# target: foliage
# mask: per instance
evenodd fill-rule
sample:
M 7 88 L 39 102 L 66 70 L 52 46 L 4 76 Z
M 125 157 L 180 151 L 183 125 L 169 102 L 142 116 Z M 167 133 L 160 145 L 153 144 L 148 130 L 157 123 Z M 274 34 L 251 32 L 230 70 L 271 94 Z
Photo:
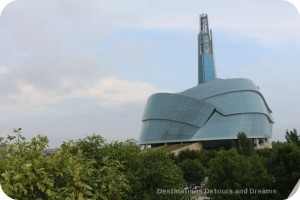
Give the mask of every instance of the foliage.
M 128 191 L 129 187 L 124 175 L 121 171 L 122 165 L 118 162 L 104 157 L 101 161 L 102 167 L 98 169 L 94 168 L 95 160 L 85 157 L 80 150 L 73 154 L 71 153 L 72 147 L 72 143 L 65 143 L 57 154 L 47 157 L 43 157 L 43 152 L 48 144 L 48 139 L 40 135 L 34 138 L 29 142 L 20 134 L 21 129 L 18 129 L 17 136 L 8 136 L 7 139 L 9 146 L 6 153 L 4 166 L 1 167 L 1 184 L 6 194 L 15 199 L 105 199 L 123 199 L 122 196 Z M 1 160 L 5 158 L 3 156 Z
M 239 156 L 235 149 L 232 149 L 228 151 L 223 150 L 219 152 L 217 157 L 211 160 L 209 167 L 209 179 L 208 186 L 210 189 L 233 190 L 238 189 L 242 189 L 246 187 L 245 183 L 247 182 L 247 177 L 246 172 L 249 171 L 250 167 L 249 163 L 247 162 L 245 157 Z M 231 194 L 230 195 L 226 194 L 210 194 L 211 198 L 217 200 L 222 199 L 238 199 L 239 195 Z
M 107 143 L 102 136 L 95 134 L 76 141 L 64 142 L 57 153 L 45 157 L 43 153 L 48 145 L 47 137 L 39 135 L 28 141 L 21 134 L 22 129 L 15 129 L 13 135 L 9 135 L 5 138 L 0 137 L 0 180 L 3 190 L 11 197 L 15 199 L 48 199 L 52 200 L 71 199 L 101 199 L 127 200 L 176 199 L 187 199 L 187 195 L 173 194 L 168 190 L 173 189 L 184 189 L 187 183 L 193 182 L 198 185 L 208 175 L 208 189 L 212 190 L 216 189 L 223 190 L 223 193 L 213 193 L 209 195 L 212 200 L 238 200 L 242 199 L 257 200 L 266 200 L 270 199 L 277 200 L 286 199 L 299 179 L 300 175 L 300 147 L 298 143 L 299 139 L 296 129 L 292 131 L 287 131 L 286 136 L 287 142 L 279 142 L 273 143 L 273 149 L 266 149 L 254 151 L 252 143 L 245 134 L 240 133 L 235 147 L 228 150 L 206 150 L 198 151 L 188 150 L 182 151 L 177 155 L 169 154 L 163 149 L 149 149 L 142 151 L 135 140 L 118 141 Z M 267 189 L 277 192 L 274 194 L 250 194 L 250 189 L 255 190 Z M 225 194 L 227 190 L 238 191 L 238 193 Z M 158 194 L 158 190 L 166 190 L 165 194 Z
M 250 194 L 250 189 L 260 189 L 264 188 L 269 189 L 271 181 L 271 179 L 267 172 L 261 164 L 257 155 L 252 155 L 251 157 L 238 154 L 236 149 L 233 148 L 227 151 L 222 150 L 218 152 L 218 156 L 212 160 L 209 165 L 209 180 L 208 185 L 209 189 L 214 190 L 219 190 L 223 191 L 219 193 L 215 192 L 210 195 L 211 199 L 216 200 L 227 200 L 254 199 L 270 199 L 271 195 L 261 194 Z
M 254 153 L 250 158 L 247 158 L 249 163 L 250 163 L 250 170 L 248 175 L 249 175 L 248 187 L 250 188 L 259 190 L 264 189 L 274 189 L 273 185 L 272 184 L 273 180 L 271 176 L 266 169 L 261 161 L 261 160 L 258 155 L 259 154 Z M 264 199 L 264 197 L 269 198 L 271 197 L 269 196 L 263 195 L 259 195 L 259 194 L 255 196 L 254 199 L 258 197 L 258 199 Z
M 97 162 L 97 165 L 100 164 L 104 156 L 103 153 L 103 147 L 105 146 L 105 142 L 104 138 L 100 135 L 97 135 L 93 134 L 92 136 L 88 136 L 83 139 L 80 139 L 74 142 L 69 142 L 72 144 L 72 148 L 70 149 L 71 153 L 75 154 L 79 151 L 83 152 L 82 153 L 86 158 L 93 159 Z M 62 147 L 66 145 L 65 141 L 62 145 Z
M 296 184 L 300 178 L 300 147 L 293 143 L 283 143 L 277 147 L 274 153 L 274 154 L 273 158 L 271 162 L 272 168 L 270 168 L 270 173 L 273 175 L 274 179 L 274 186 L 278 191 L 278 199 L 282 199 L 287 198 Z
M 255 153 L 259 158 L 260 162 L 263 166 L 268 172 L 269 173 L 270 173 L 273 167 L 272 163 L 274 159 L 275 153 L 274 154 L 276 147 L 275 149 L 273 145 L 273 149 L 262 149 L 255 151 Z M 276 144 L 275 146 L 277 146 Z
M 203 166 L 199 160 L 194 160 L 186 159 L 181 162 L 179 166 L 180 166 L 183 172 L 185 180 L 190 184 L 188 185 L 193 184 L 200 185 L 200 183 L 204 180 L 205 176 L 205 170 Z
M 128 140 L 124 142 L 119 142 L 105 143 L 105 141 L 100 135 L 94 135 L 72 142 L 64 142 L 59 150 L 56 154 L 44 157 L 43 152 L 48 145 L 48 138 L 39 135 L 28 142 L 21 134 L 21 128 L 15 131 L 16 136 L 8 136 L 6 141 L 0 137 L 0 142 L 9 145 L 6 150 L 1 148 L 0 166 L 0 178 L 3 189 L 10 197 L 17 199 L 108 199 L 182 199 L 183 195 L 161 194 L 157 194 L 157 189 L 182 189 L 184 185 L 183 175 L 179 167 L 169 158 L 167 153 L 161 150 L 152 150 L 142 152 L 138 144 L 133 140 Z
M 184 195 L 174 194 L 157 194 L 158 189 L 163 189 L 167 190 L 172 189 L 183 189 L 185 185 L 182 172 L 179 167 L 174 164 L 172 160 L 171 161 L 165 151 L 160 150 L 149 150 L 142 153 L 141 161 L 141 165 L 139 174 L 141 175 L 141 182 L 145 191 L 140 198 L 143 199 L 150 199 L 148 200 L 157 199 L 180 199 L 184 198 Z
M 117 141 L 107 144 L 103 145 L 102 148 L 97 149 L 99 152 L 93 155 L 96 157 L 100 154 L 107 156 L 112 160 L 116 160 L 123 165 L 122 173 L 124 173 L 129 184 L 131 189 L 126 194 L 123 199 L 136 199 L 140 197 L 144 192 L 148 192 L 146 188 L 143 188 L 143 184 L 141 184 L 141 175 L 144 175 L 140 172 L 141 162 L 141 152 L 140 148 L 134 140 L 127 140 L 124 142 L 117 142 Z M 94 154 L 89 154 L 92 155 Z
M 180 151 L 177 157 L 174 153 L 170 153 L 169 155 L 169 158 L 173 160 L 179 166 L 181 166 L 181 163 L 186 160 L 197 160 L 194 162 L 199 162 L 203 167 L 204 176 L 206 176 L 207 169 L 209 168 L 209 161 L 217 156 L 217 151 L 215 150 L 195 150 L 185 149 L 187 150 Z M 188 182 L 190 181 L 185 178 L 185 181 Z
M 179 167 L 178 167 L 169 159 L 168 154 L 161 150 L 151 150 L 142 152 L 136 141 L 131 139 L 124 142 L 119 142 L 117 141 L 109 143 L 105 143 L 104 139 L 98 135 L 93 135 L 77 141 L 73 144 L 72 151 L 76 152 L 80 149 L 85 156 L 95 160 L 98 166 L 102 164 L 98 162 L 101 161 L 102 157 L 106 157 L 112 160 L 118 161 L 123 167 L 121 171 L 125 176 L 129 186 L 130 186 L 130 190 L 123 196 L 123 199 L 171 199 L 176 199 L 181 198 L 180 194 L 176 196 L 168 194 L 163 195 L 161 194 L 157 194 L 157 189 L 164 189 L 175 188 L 179 189 L 183 188 L 184 184 L 183 175 Z
M 197 159 L 199 156 L 199 151 L 187 149 L 186 150 L 180 151 L 178 154 L 178 162 L 181 162 L 186 159 Z
M 218 152 L 215 150 L 201 150 L 199 153 L 198 159 L 207 170 L 209 167 L 209 162 L 218 155 Z
M 242 133 L 238 133 L 237 138 L 237 140 L 236 145 L 235 145 L 239 154 L 247 156 L 251 156 L 253 152 L 254 148 L 254 147 L 250 139 L 248 139 L 247 135 L 245 133 L 241 132 Z
M 294 143 L 299 146 L 300 146 L 300 136 L 298 134 L 296 129 L 294 129 L 290 131 L 288 130 L 287 129 L 286 133 L 285 137 L 288 143 Z

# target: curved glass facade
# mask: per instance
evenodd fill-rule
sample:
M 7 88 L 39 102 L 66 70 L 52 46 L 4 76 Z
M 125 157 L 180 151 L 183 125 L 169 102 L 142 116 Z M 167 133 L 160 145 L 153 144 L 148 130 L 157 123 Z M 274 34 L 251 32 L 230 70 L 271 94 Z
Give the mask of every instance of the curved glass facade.
M 242 78 L 230 79 L 217 79 L 214 64 L 212 38 L 212 32 L 209 28 L 207 15 L 203 13 L 200 17 L 200 32 L 198 35 L 198 85 L 182 92 L 176 94 L 164 93 L 158 93 L 150 96 L 144 110 L 142 121 L 143 123 L 139 141 L 140 144 L 157 144 L 178 142 L 199 141 L 206 141 L 206 143 L 218 143 L 215 141 L 228 141 L 233 139 L 237 139 L 237 133 L 244 132 L 249 138 L 258 139 L 266 139 L 271 138 L 273 119 L 271 114 L 272 112 L 258 88 L 251 80 Z
M 142 119 L 143 123 L 139 143 L 142 144 L 149 144 L 179 142 L 236 139 L 239 132 L 245 132 L 249 138 L 270 138 L 272 134 L 272 127 L 273 121 L 271 111 L 259 90 L 250 79 L 228 79 L 224 80 L 218 79 L 197 86 L 177 94 L 165 93 L 158 93 L 150 96 L 146 105 Z
M 198 57 L 198 64 L 199 68 L 198 82 L 201 83 L 205 83 L 210 81 L 215 80 L 216 76 L 215 68 L 214 65 L 213 54 L 200 54 Z

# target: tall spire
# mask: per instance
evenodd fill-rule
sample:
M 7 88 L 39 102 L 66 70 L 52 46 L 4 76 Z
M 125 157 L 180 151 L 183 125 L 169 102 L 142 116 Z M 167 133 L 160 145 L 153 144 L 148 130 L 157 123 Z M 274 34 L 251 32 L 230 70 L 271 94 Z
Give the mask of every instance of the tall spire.
M 208 20 L 207 14 L 204 14 L 200 15 L 200 31 L 198 35 L 198 84 L 206 83 L 207 82 L 216 79 L 216 74 L 214 64 L 213 54 L 212 35 L 212 31 L 209 29 Z

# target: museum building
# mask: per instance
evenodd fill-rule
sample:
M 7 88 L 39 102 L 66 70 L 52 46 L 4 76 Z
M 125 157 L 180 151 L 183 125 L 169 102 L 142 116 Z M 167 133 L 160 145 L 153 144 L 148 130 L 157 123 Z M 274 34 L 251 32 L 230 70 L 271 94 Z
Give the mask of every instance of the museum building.
M 149 97 L 145 107 L 142 119 L 142 127 L 139 140 L 139 145 L 147 145 L 156 146 L 172 144 L 185 143 L 201 142 L 203 148 L 214 148 L 230 146 L 233 140 L 237 140 L 237 134 L 243 132 L 251 139 L 256 147 L 262 147 L 266 148 L 271 145 L 268 140 L 272 137 L 272 126 L 274 122 L 271 114 L 272 112 L 258 87 L 251 80 L 243 78 L 223 79 L 217 78 L 215 70 L 212 37 L 212 31 L 209 29 L 208 18 L 206 14 L 200 15 L 200 32 L 198 36 L 198 85 L 179 93 L 158 93 L 154 94 Z

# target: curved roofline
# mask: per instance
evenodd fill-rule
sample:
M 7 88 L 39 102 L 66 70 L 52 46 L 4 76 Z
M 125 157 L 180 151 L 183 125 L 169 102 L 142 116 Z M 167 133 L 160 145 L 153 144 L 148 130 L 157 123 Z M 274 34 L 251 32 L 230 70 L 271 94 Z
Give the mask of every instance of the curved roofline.
M 180 96 L 184 96 L 185 98 L 189 98 L 195 100 L 200 101 L 214 97 L 226 94 L 241 92 L 254 92 L 258 94 L 261 97 L 269 112 L 272 113 L 272 112 L 263 96 L 260 92 L 253 90 L 237 90 L 233 91 L 227 92 L 222 93 L 201 99 L 198 99 L 194 97 L 189 96 L 179 93 L 158 93 L 152 94 L 149 98 L 156 95 L 163 94 L 173 95 Z M 262 114 L 266 116 L 271 123 L 274 123 L 274 121 L 272 118 L 272 117 L 265 113 L 261 112 L 247 112 L 243 113 L 243 112 L 240 113 L 226 114 L 219 108 L 213 105 L 213 106 L 215 107 L 215 111 L 213 111 L 211 115 L 215 112 L 216 111 L 223 115 L 224 116 L 234 115 L 251 113 Z M 152 120 L 150 119 L 145 119 L 147 120 L 143 120 L 141 121 Z M 172 121 L 179 121 L 177 120 L 169 120 Z M 211 103 L 207 102 L 205 103 L 207 103 L 212 105 Z M 189 123 L 182 122 L 182 123 L 189 124 Z M 205 121 L 204 125 L 206 123 Z
M 198 126 L 196 126 L 196 125 L 181 121 L 177 120 L 169 119 L 153 118 L 149 118 L 149 119 L 142 120 L 142 122 L 154 120 L 164 121 L 168 121 L 180 123 L 192 126 L 198 129 L 202 127 Z
M 258 112 L 248 112 L 242 113 L 244 112 L 239 113 L 227 114 L 221 113 L 223 112 L 217 109 L 216 110 L 215 112 L 217 112 L 222 115 L 225 116 L 237 115 L 246 114 L 261 114 L 265 115 L 268 119 L 270 123 L 274 123 L 273 119 L 268 115 L 266 113 Z
M 261 94 L 259 89 L 257 85 L 251 80 L 247 78 L 238 78 L 222 79 L 218 78 L 218 79 L 203 84 L 199 84 L 199 85 L 193 87 L 178 93 L 176 94 L 181 94 L 185 96 L 190 96 L 185 94 L 185 92 L 186 92 L 193 89 L 198 88 L 205 89 L 203 88 L 211 87 L 211 85 L 218 84 L 220 84 L 220 82 L 240 81 L 245 81 L 249 82 L 253 85 L 252 89 L 244 89 L 246 90 L 241 89 L 237 90 L 231 90 L 221 93 L 216 94 L 209 97 L 206 97 L 202 99 L 201 100 L 216 96 L 217 96 L 228 93 L 246 91 L 251 91 L 255 92 L 260 95 L 264 102 L 269 112 L 272 113 L 272 111 L 268 105 L 263 95 Z
M 260 95 L 260 96 L 263 100 L 265 105 L 270 113 L 272 113 L 272 111 L 268 105 L 264 97 L 259 91 L 253 90 L 235 90 L 233 91 L 221 93 L 208 97 L 201 99 L 202 100 L 208 99 L 214 97 L 219 96 L 225 94 L 240 92 L 246 92 L 246 91 L 250 92 L 254 92 Z
M 270 123 L 274 123 L 273 119 L 269 118 L 271 117 L 267 115 L 267 114 L 259 112 L 248 112 L 242 113 L 244 112 L 238 113 L 228 114 L 224 114 L 220 109 L 216 108 L 211 114 L 209 118 L 206 121 L 203 126 L 208 122 L 212 115 L 216 112 L 222 115 L 223 116 L 241 115 L 244 114 L 261 114 L 265 115 L 268 119 Z M 201 128 L 201 126 L 197 126 L 193 124 L 177 120 L 170 119 L 154 118 L 146 118 L 148 119 L 143 119 L 142 122 L 154 120 L 158 120 L 167 121 L 177 122 L 192 126 L 194 127 Z
M 250 134 L 248 138 L 271 138 L 272 132 L 272 125 L 274 121 L 272 116 L 272 112 L 259 88 L 252 80 L 245 78 L 234 78 L 232 79 L 217 79 L 204 84 L 200 84 L 182 92 L 174 93 L 168 93 L 164 92 L 152 94 L 148 99 L 145 110 L 148 114 L 143 116 L 143 128 L 140 137 L 139 144 L 160 144 L 169 143 L 206 141 L 227 140 L 232 140 L 237 139 L 237 135 L 239 131 L 247 130 L 246 134 Z M 197 119 L 193 121 L 193 117 L 188 118 L 186 121 L 181 117 L 176 117 L 165 115 L 155 114 L 155 112 L 159 112 L 161 107 L 165 112 L 176 111 L 178 107 L 175 107 L 167 101 L 160 102 L 160 94 L 162 99 L 166 96 L 171 95 L 166 99 L 170 98 L 183 103 L 183 106 L 187 104 L 192 105 L 190 112 L 183 112 L 190 117 L 194 110 L 198 110 L 197 103 L 195 100 L 205 102 L 209 104 L 213 104 L 214 109 L 207 111 L 204 108 L 203 113 L 207 114 L 206 118 L 201 117 L 201 126 Z M 238 104 L 238 109 L 232 109 L 235 105 L 235 101 L 229 103 L 227 106 L 222 104 L 223 100 L 227 99 L 232 96 L 239 100 L 243 97 L 245 99 L 252 99 L 259 106 L 255 107 L 240 107 L 244 105 L 248 105 L 248 101 L 243 101 L 243 104 Z M 232 123 L 233 129 L 229 126 L 225 137 L 223 128 L 215 129 L 214 127 L 218 121 L 213 120 L 221 120 L 225 117 L 225 121 L 219 121 L 225 126 Z M 250 122 L 241 127 L 235 123 L 235 120 L 241 121 L 247 120 Z M 156 121 L 164 122 L 159 127 L 163 128 L 158 131 L 150 128 L 157 125 Z M 147 109 L 151 109 L 157 104 L 159 109 L 151 114 Z M 199 105 L 199 112 L 203 110 L 200 103 Z M 187 135 L 180 137 L 181 131 Z M 202 132 L 200 128 L 207 126 Z M 172 132 L 175 135 L 165 135 Z M 174 123 L 175 129 L 170 128 Z M 185 126 L 188 131 L 182 130 Z M 149 100 L 154 98 L 152 104 Z M 258 124 L 255 119 L 260 119 Z M 182 111 L 180 106 L 178 112 Z M 211 118 L 213 123 L 209 123 Z M 212 119 L 215 115 L 218 117 Z M 194 136 L 190 137 L 191 133 Z M 215 96 L 216 101 L 213 100 Z M 241 95 L 236 94 L 241 93 Z

